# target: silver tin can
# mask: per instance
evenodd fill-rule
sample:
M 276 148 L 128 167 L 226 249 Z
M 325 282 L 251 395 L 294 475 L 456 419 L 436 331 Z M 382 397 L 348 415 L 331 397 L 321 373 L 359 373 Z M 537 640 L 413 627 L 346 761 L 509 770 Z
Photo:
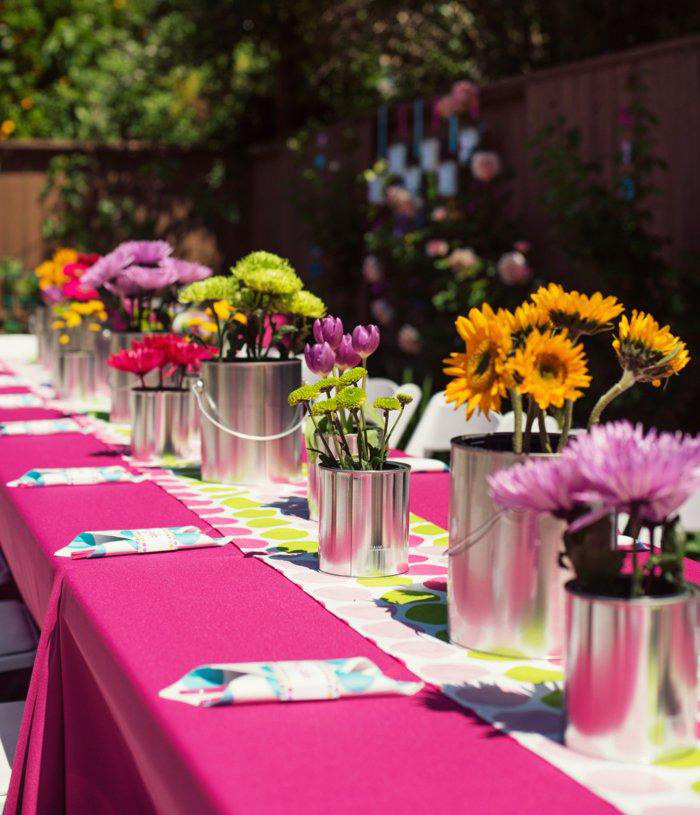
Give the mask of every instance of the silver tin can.
M 565 686 L 565 744 L 573 750 L 601 759 L 649 764 L 667 758 L 679 756 L 695 747 L 697 672 L 697 653 L 695 641 L 698 607 L 697 587 L 689 587 L 685 593 L 670 596 L 627 599 L 596 596 L 578 592 L 573 582 L 567 583 Z
M 489 496 L 487 476 L 524 459 L 510 451 L 511 433 L 488 434 L 453 438 L 451 448 L 451 490 L 449 536 L 448 613 L 450 642 L 478 651 L 518 658 L 560 658 L 563 653 L 565 582 L 574 575 L 558 563 L 565 524 L 549 516 L 535 516 L 529 513 L 502 512 Z
M 97 394 L 96 383 L 96 374 L 97 366 L 94 354 L 87 351 L 68 351 L 57 354 L 58 375 L 57 382 L 57 390 L 62 398 L 72 401 L 86 403 L 93 403 Z
M 288 406 L 288 394 L 301 385 L 301 362 L 297 359 L 287 360 L 252 361 L 238 360 L 225 362 L 206 360 L 201 364 L 201 378 L 197 391 L 202 427 L 201 470 L 203 481 L 260 485 L 288 482 L 300 478 L 302 434 L 301 409 Z
M 133 374 L 108 367 L 107 375 L 111 401 L 110 422 L 129 423 L 132 417 L 131 412 L 131 391 L 134 386 L 135 378 Z M 108 343 L 108 355 L 130 349 L 132 342 L 142 340 L 144 335 L 138 332 L 114 332 L 106 331 Z M 146 382 L 150 385 L 155 383 L 152 377 L 147 377 Z
M 319 567 L 321 571 L 338 575 L 357 577 L 378 577 L 400 574 L 408 571 L 408 549 L 410 468 L 407 464 L 389 463 L 386 469 L 375 471 L 358 471 L 319 467 Z
M 157 459 L 167 456 L 173 456 L 183 461 L 192 461 L 198 459 L 200 442 L 199 427 L 199 415 L 194 397 L 191 390 L 156 390 L 133 388 L 130 393 L 132 419 L 131 450 L 133 458 L 141 460 Z

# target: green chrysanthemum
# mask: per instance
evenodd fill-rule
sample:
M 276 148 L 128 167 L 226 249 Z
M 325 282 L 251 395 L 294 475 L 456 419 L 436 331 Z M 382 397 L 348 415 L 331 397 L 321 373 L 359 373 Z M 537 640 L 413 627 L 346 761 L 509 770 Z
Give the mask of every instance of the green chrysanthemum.
M 334 388 L 337 388 L 340 384 L 340 378 L 332 376 L 329 376 L 319 380 L 314 384 L 319 390 L 324 392 L 328 392 Z
M 352 410 L 360 408 L 365 403 L 366 399 L 365 391 L 361 388 L 353 386 L 349 386 L 340 391 L 337 398 L 338 403 L 341 407 Z
M 401 409 L 401 404 L 398 398 L 394 397 L 378 397 L 373 404 L 374 408 L 381 411 L 393 411 Z
M 245 286 L 259 292 L 279 296 L 291 297 L 302 290 L 302 282 L 288 261 L 275 254 L 263 251 L 257 251 L 249 254 L 240 260 L 231 270 L 234 278 Z
M 355 367 L 343 373 L 340 378 L 341 385 L 346 386 L 353 385 L 355 384 L 367 376 L 367 370 L 362 367 Z
M 294 294 L 284 303 L 283 312 L 289 314 L 314 319 L 323 317 L 326 312 L 326 306 L 320 298 L 308 291 L 303 290 Z
M 409 394 L 400 392 L 396 394 L 396 398 L 402 406 L 408 405 L 413 401 L 413 397 Z
M 288 402 L 290 406 L 294 406 L 300 403 L 313 401 L 315 399 L 320 395 L 320 390 L 317 385 L 304 385 L 290 393 L 288 397 Z
M 234 297 L 237 286 L 236 281 L 232 278 L 219 275 L 208 278 L 202 281 L 198 281 L 190 284 L 181 289 L 178 296 L 179 302 L 184 304 L 193 303 L 202 303 L 207 301 L 230 300 Z
M 313 416 L 319 416 L 328 414 L 338 410 L 338 402 L 336 398 L 329 398 L 315 403 L 312 407 L 311 411 Z

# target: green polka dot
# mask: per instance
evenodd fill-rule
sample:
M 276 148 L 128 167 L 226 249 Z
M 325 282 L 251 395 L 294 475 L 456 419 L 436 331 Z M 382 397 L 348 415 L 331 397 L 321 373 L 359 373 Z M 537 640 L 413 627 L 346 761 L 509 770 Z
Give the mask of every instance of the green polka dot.
M 561 708 L 563 704 L 563 692 L 558 689 L 540 697 L 541 701 L 545 704 L 551 707 L 556 708 Z
M 551 670 L 527 666 L 518 666 L 506 672 L 506 676 L 517 681 L 536 683 L 559 680 L 563 678 L 562 672 L 557 670 Z
M 410 607 L 406 612 L 406 619 L 436 625 L 445 624 L 447 620 L 447 609 L 445 604 L 441 603 L 423 603 Z
M 695 781 L 691 786 L 691 790 L 696 793 L 700 795 L 700 781 Z
M 442 546 L 447 547 L 449 544 L 449 539 L 446 535 L 445 537 L 436 538 L 431 541 L 432 545 L 437 546 Z
M 293 540 L 306 538 L 308 534 L 306 531 L 286 528 L 274 528 L 265 533 L 265 537 L 274 540 Z
M 311 541 L 298 541 L 300 542 L 295 542 L 288 545 L 280 545 L 274 548 L 289 554 L 304 553 L 316 554 L 318 550 L 318 543 Z
M 245 518 L 258 518 L 276 516 L 277 512 L 275 509 L 246 509 L 237 513 L 238 517 Z
M 431 523 L 423 523 L 416 526 L 411 527 L 410 532 L 414 534 L 429 535 L 444 535 L 446 531 L 445 529 Z
M 242 509 L 260 507 L 259 503 L 246 498 L 238 497 L 234 497 L 222 501 L 222 504 L 234 509 Z
M 397 590 L 388 592 L 381 596 L 381 600 L 388 603 L 396 605 L 402 605 L 424 601 L 434 601 L 438 599 L 437 594 L 415 591 L 403 590 L 399 589 Z
M 473 650 L 468 650 L 467 656 L 473 659 L 488 661 L 512 661 L 522 655 L 516 656 L 507 656 L 503 654 L 499 654 Z
M 389 577 L 378 577 L 358 578 L 357 581 L 359 584 L 371 587 L 399 585 L 412 585 L 414 581 L 410 578 L 395 576 L 391 576 Z
M 275 518 L 262 518 L 246 521 L 247 526 L 253 529 L 263 529 L 275 526 L 289 526 L 289 521 L 285 519 Z
M 677 751 L 669 754 L 656 761 L 655 764 L 659 766 L 678 768 L 689 768 L 700 767 L 700 748 L 696 748 L 689 750 Z

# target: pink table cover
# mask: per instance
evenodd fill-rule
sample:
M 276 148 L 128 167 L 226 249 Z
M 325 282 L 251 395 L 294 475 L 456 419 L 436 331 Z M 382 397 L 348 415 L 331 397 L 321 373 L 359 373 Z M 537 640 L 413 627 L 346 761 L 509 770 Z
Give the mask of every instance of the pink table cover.
M 157 692 L 196 664 L 208 662 L 330 658 L 364 655 L 393 677 L 411 679 L 408 669 L 331 614 L 279 573 L 233 546 L 165 554 L 74 562 L 53 558 L 53 552 L 84 529 L 192 524 L 211 532 L 207 524 L 153 483 L 13 490 L 3 485 L 31 467 L 101 465 L 121 462 L 101 441 L 77 434 L 48 437 L 0 437 L 0 543 L 23 595 L 42 632 L 5 812 L 47 815 L 139 814 L 280 813 L 436 812 L 517 813 L 524 815 L 611 813 L 615 810 L 559 771 L 429 687 L 415 697 L 231 707 L 205 711 L 159 699 Z M 413 474 L 411 510 L 438 524 L 447 525 L 449 476 L 445 474 Z M 54 417 L 51 411 L 25 409 L 0 411 L 0 420 Z

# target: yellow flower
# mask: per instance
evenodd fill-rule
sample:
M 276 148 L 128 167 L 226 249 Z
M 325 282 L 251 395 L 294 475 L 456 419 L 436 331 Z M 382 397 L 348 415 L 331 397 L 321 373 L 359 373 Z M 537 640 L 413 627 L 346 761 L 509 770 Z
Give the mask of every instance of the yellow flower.
M 3 121 L 0 125 L 0 139 L 6 138 L 14 132 L 16 128 L 16 124 L 11 120 L 8 119 Z
M 67 264 L 76 262 L 78 259 L 78 253 L 74 250 L 67 248 L 59 248 L 54 254 L 52 259 L 55 264 L 61 268 Z
M 233 311 L 233 308 L 229 302 L 225 300 L 219 300 L 212 304 L 213 311 L 220 320 L 227 320 L 231 315 Z
M 445 389 L 447 403 L 454 402 L 456 409 L 466 403 L 467 418 L 471 416 L 475 409 L 488 416 L 490 410 L 500 411 L 501 403 L 512 380 L 504 368 L 511 345 L 510 334 L 505 322 L 497 317 L 487 303 L 480 309 L 472 308 L 467 317 L 457 317 L 456 326 L 459 334 L 465 342 L 465 353 L 453 353 L 444 361 L 447 366 L 443 371 L 454 378 Z
M 504 321 L 508 328 L 515 344 L 522 345 L 526 337 L 533 329 L 544 330 L 551 327 L 547 311 L 539 306 L 528 301 L 524 301 L 513 313 L 506 309 L 499 309 L 497 314 L 498 318 Z
M 624 307 L 614 296 L 604 297 L 599 291 L 589 297 L 576 291 L 566 292 L 560 284 L 550 283 L 548 287 L 542 287 L 531 296 L 532 300 L 548 317 L 555 328 L 568 329 L 574 338 L 580 334 L 593 334 L 612 329 L 612 321 L 624 311 Z
M 63 320 L 56 320 L 51 323 L 51 328 L 54 330 L 62 329 L 66 327 L 65 321 Z
M 61 345 L 65 345 L 69 343 L 70 342 L 70 338 L 68 335 L 64 334 L 60 336 L 59 335 L 59 340 L 58 340 Z
M 518 384 L 518 389 L 521 393 L 530 395 L 541 409 L 545 410 L 551 406 L 559 408 L 563 406 L 565 400 L 575 400 L 582 396 L 580 388 L 587 387 L 592 379 L 588 374 L 586 360 L 582 343 L 575 346 L 565 334 L 542 333 L 535 328 L 529 335 L 523 348 L 517 350 L 508 364 Z
M 80 314 L 73 311 L 68 311 L 65 316 L 65 322 L 67 328 L 72 328 L 80 326 L 82 322 L 82 318 Z
M 658 323 L 651 315 L 633 310 L 631 320 L 624 316 L 620 320 L 617 338 L 612 342 L 622 368 L 630 371 L 637 381 L 649 382 L 658 387 L 662 380 L 676 374 L 688 364 L 690 357 L 685 343 L 671 333 L 668 326 L 660 327 Z

